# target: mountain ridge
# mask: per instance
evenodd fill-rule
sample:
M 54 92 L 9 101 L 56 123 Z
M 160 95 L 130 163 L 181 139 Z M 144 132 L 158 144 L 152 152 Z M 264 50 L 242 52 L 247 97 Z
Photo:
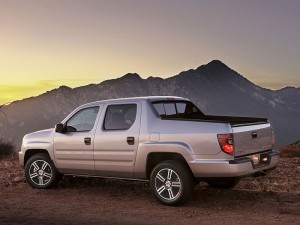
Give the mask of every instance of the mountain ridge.
M 179 96 L 188 98 L 196 104 L 205 114 L 216 115 L 260 117 L 269 117 L 277 135 L 278 146 L 284 145 L 300 138 L 300 129 L 295 124 L 300 124 L 300 120 L 298 115 L 300 111 L 300 88 L 285 88 L 275 91 L 263 88 L 253 83 L 243 76 L 218 60 L 213 60 L 212 62 L 187 71 L 183 71 L 176 75 L 168 78 L 153 77 L 143 78 L 138 73 L 128 73 L 119 78 L 107 80 L 97 84 L 90 84 L 74 88 L 63 85 L 59 87 L 46 92 L 36 97 L 32 97 L 14 102 L 9 105 L 2 108 L 8 117 L 8 121 L 0 120 L 0 137 L 12 140 L 19 146 L 21 141 L 22 136 L 26 133 L 41 129 L 52 127 L 78 106 L 85 103 L 94 101 L 114 98 L 159 95 L 166 95 Z

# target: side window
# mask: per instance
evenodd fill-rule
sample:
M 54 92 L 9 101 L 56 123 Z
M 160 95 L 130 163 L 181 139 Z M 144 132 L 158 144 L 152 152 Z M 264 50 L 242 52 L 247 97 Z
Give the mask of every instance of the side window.
M 83 109 L 79 111 L 75 114 L 68 120 L 66 124 L 66 128 L 65 128 L 67 132 L 76 132 L 89 131 L 93 129 L 97 115 L 99 111 L 99 107 L 98 106 L 96 107 L 92 107 Z
M 160 116 L 161 115 L 174 115 L 176 114 L 176 110 L 175 105 L 174 103 L 159 103 L 157 104 L 153 104 L 154 108 L 156 109 Z
M 185 113 L 186 109 L 186 105 L 188 104 L 185 103 L 176 103 L 176 105 L 178 113 L 182 113 L 180 114 Z
M 104 124 L 103 128 L 105 129 L 103 130 L 125 130 L 130 128 L 133 124 L 135 122 L 137 109 L 137 105 L 135 104 L 123 104 L 121 105 L 109 105 L 107 108 L 105 116 Z
M 162 103 L 156 103 L 158 104 L 153 104 L 154 108 L 155 108 L 159 115 L 165 115 L 166 114 L 164 108 L 164 104 Z
M 176 111 L 175 104 L 173 103 L 166 103 L 165 105 L 164 103 L 165 110 L 165 114 L 168 115 L 176 115 Z

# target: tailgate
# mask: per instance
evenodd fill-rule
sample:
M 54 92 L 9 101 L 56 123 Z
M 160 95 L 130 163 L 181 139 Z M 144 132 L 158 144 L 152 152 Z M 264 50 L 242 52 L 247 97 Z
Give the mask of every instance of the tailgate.
M 237 126 L 232 126 L 235 152 L 235 156 L 239 156 L 256 153 L 259 152 L 272 149 L 272 129 L 269 123 L 265 123 L 265 124 Z

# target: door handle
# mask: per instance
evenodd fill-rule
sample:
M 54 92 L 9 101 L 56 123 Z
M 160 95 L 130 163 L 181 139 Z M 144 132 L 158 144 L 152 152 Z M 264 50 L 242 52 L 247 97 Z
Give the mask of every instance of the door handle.
M 258 133 L 256 132 L 252 132 L 252 139 L 256 139 L 258 137 Z
M 85 137 L 84 139 L 84 143 L 87 145 L 91 145 L 91 138 L 89 137 Z
M 134 137 L 127 137 L 127 143 L 130 145 L 134 145 Z

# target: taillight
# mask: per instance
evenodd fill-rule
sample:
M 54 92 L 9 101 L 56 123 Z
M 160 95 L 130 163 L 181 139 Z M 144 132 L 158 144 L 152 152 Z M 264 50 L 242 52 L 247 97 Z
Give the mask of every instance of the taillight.
M 274 148 L 275 142 L 275 135 L 273 129 L 272 131 L 272 148 Z
M 220 146 L 223 152 L 228 153 L 226 154 L 234 155 L 234 150 L 233 139 L 233 135 L 231 134 L 219 134 L 217 135 Z

